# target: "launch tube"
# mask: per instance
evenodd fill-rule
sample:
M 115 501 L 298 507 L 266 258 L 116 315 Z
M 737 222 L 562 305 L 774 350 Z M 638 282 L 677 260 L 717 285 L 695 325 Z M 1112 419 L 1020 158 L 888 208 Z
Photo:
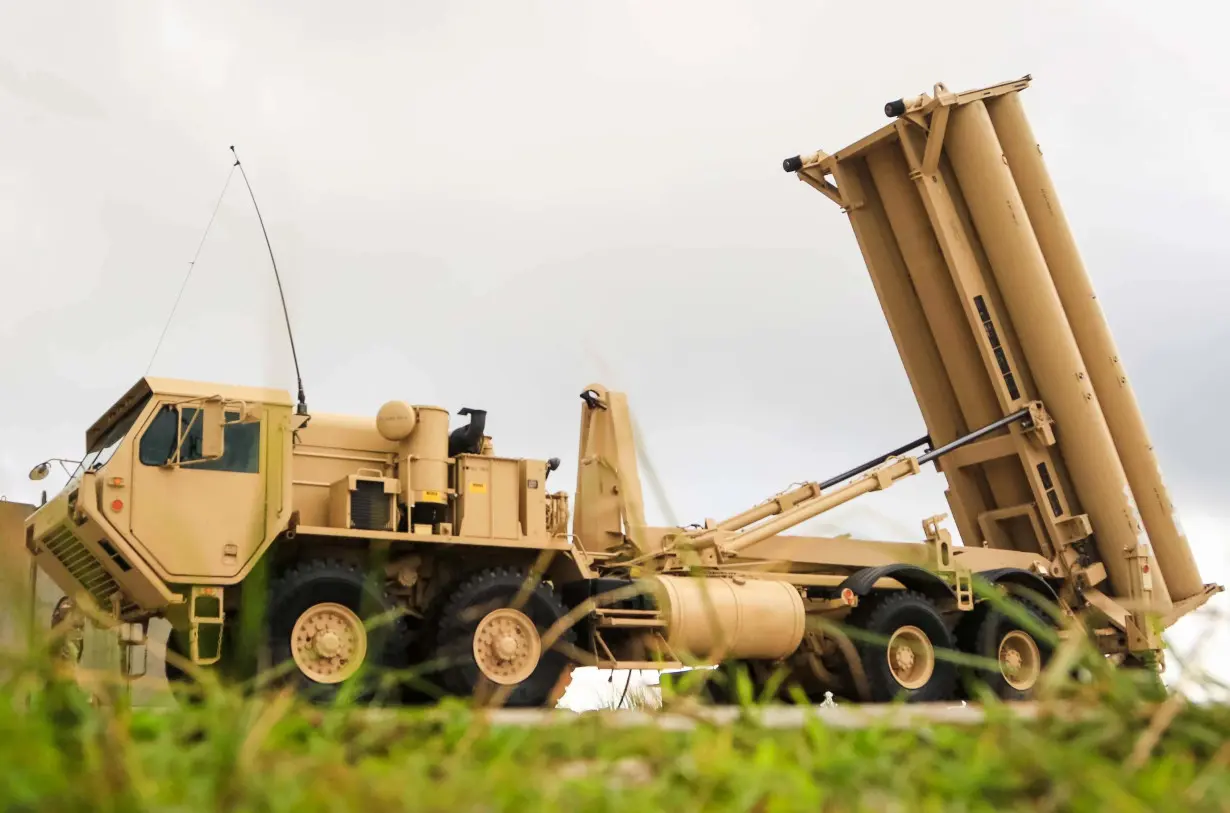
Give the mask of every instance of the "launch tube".
M 960 186 L 1044 403 L 1056 421 L 1056 437 L 1082 504 L 1096 528 L 1095 541 L 1114 590 L 1118 596 L 1130 597 L 1132 580 L 1128 555 L 1145 539 L 1124 470 L 1059 297 L 984 103 L 976 100 L 953 110 L 948 128 L 946 148 Z M 1170 596 L 1159 578 L 1154 580 L 1153 609 L 1163 613 L 1171 608 Z
M 986 103 L 989 114 L 1092 383 L 1159 566 L 1173 600 L 1178 601 L 1202 592 L 1203 586 L 1191 549 L 1176 519 L 1137 401 L 1129 384 L 1113 340 L 1021 102 L 1017 93 L 1002 96 Z
M 979 357 L 946 264 L 904 158 L 896 144 L 889 144 L 868 153 L 867 163 L 928 323 L 967 426 L 972 427 L 986 424 L 1002 414 Z
M 838 165 L 834 171 L 852 228 L 921 412 L 932 443 L 946 443 L 962 435 L 967 428 L 935 342 L 873 180 L 866 165 L 855 162 L 848 165 Z M 967 481 L 974 479 L 958 471 L 949 482 L 965 485 L 959 491 L 956 486 L 946 494 L 963 539 L 978 539 L 978 529 L 971 517 L 982 511 L 981 494 Z
M 988 377 L 948 267 L 904 156 L 897 144 L 887 144 L 868 153 L 866 161 L 935 342 L 966 427 L 984 426 L 1003 414 Z M 1015 459 L 987 460 L 983 467 L 990 491 L 999 505 L 1018 505 L 1031 501 L 1028 483 Z M 1003 528 L 1018 549 L 1027 550 L 1033 534 L 1015 533 L 1026 529 L 1010 526 Z

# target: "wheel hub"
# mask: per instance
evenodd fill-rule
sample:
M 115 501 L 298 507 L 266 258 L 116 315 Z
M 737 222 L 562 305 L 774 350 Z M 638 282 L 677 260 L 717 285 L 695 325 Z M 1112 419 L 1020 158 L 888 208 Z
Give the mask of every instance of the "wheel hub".
M 308 608 L 295 623 L 291 636 L 291 652 L 293 660 L 304 675 L 317 683 L 338 683 L 351 676 L 361 665 L 366 654 L 367 640 L 366 631 L 360 618 L 351 610 L 343 605 L 334 603 L 321 603 Z
M 531 619 L 518 610 L 506 608 L 492 611 L 480 621 L 474 635 L 473 651 L 476 662 L 483 675 L 497 684 L 510 685 L 518 683 L 529 677 L 537 666 L 541 651 L 541 641 L 536 628 Z
M 935 667 L 935 653 L 929 638 L 922 630 L 914 626 L 903 626 L 895 631 L 889 641 L 887 651 L 888 664 L 893 677 L 900 685 L 907 689 L 916 689 L 925 685 L 931 677 Z
M 501 660 L 506 661 L 510 660 L 516 655 L 518 648 L 518 641 L 514 636 L 506 635 L 499 639 L 497 646 L 497 652 Z
M 1006 682 L 1013 688 L 1019 691 L 1027 691 L 1035 685 L 1041 673 L 1041 653 L 1034 638 L 1022 630 L 1013 630 L 1005 635 L 1001 641 L 998 652 L 998 658 L 1000 670 Z
M 338 654 L 341 647 L 341 641 L 337 633 L 331 629 L 327 629 L 317 635 L 314 644 L 315 651 L 319 657 L 326 658 L 330 658 Z

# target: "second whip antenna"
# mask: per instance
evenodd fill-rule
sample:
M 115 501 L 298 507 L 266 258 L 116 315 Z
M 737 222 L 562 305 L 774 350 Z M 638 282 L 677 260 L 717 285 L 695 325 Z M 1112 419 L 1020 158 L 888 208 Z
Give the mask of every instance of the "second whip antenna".
M 304 388 L 297 358 L 292 329 L 282 285 L 270 241 L 252 188 L 234 146 L 230 147 L 235 159 L 234 166 L 238 166 L 255 208 L 270 257 L 284 314 L 296 375 L 298 391 L 297 414 L 306 415 L 307 411 Z

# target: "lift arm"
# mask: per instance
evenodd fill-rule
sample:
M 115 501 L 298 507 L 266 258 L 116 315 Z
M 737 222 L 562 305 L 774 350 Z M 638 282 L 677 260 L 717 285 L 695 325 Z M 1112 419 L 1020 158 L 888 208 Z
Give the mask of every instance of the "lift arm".
M 715 546 L 720 531 L 736 530 L 776 515 L 775 519 L 745 530 L 726 541 L 721 548 L 728 553 L 735 553 L 778 534 L 811 518 L 869 492 L 885 489 L 897 481 L 918 473 L 923 465 L 1017 421 L 1028 421 L 1030 412 L 1027 407 L 920 456 L 899 458 L 881 468 L 867 471 L 896 456 L 892 452 L 820 484 L 809 484 L 733 517 L 712 528 L 678 539 L 676 546 L 684 549 L 701 550 Z M 823 489 L 857 473 L 861 476 L 829 493 L 823 493 Z M 912 449 L 924 443 L 924 438 L 900 449 Z

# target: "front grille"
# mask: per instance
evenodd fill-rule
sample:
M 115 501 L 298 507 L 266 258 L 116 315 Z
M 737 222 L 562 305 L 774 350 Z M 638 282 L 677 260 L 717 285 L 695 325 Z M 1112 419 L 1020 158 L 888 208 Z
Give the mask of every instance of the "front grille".
M 390 525 L 389 497 L 385 492 L 383 482 L 359 480 L 356 484 L 356 489 L 351 494 L 351 517 L 352 527 L 364 530 L 391 530 Z
M 44 540 L 44 546 L 65 568 L 70 574 L 96 601 L 100 611 L 110 612 L 112 596 L 120 594 L 123 599 L 120 586 L 111 575 L 102 565 L 80 542 L 67 527 L 60 527 Z M 138 608 L 131 602 L 121 601 L 121 615 Z

